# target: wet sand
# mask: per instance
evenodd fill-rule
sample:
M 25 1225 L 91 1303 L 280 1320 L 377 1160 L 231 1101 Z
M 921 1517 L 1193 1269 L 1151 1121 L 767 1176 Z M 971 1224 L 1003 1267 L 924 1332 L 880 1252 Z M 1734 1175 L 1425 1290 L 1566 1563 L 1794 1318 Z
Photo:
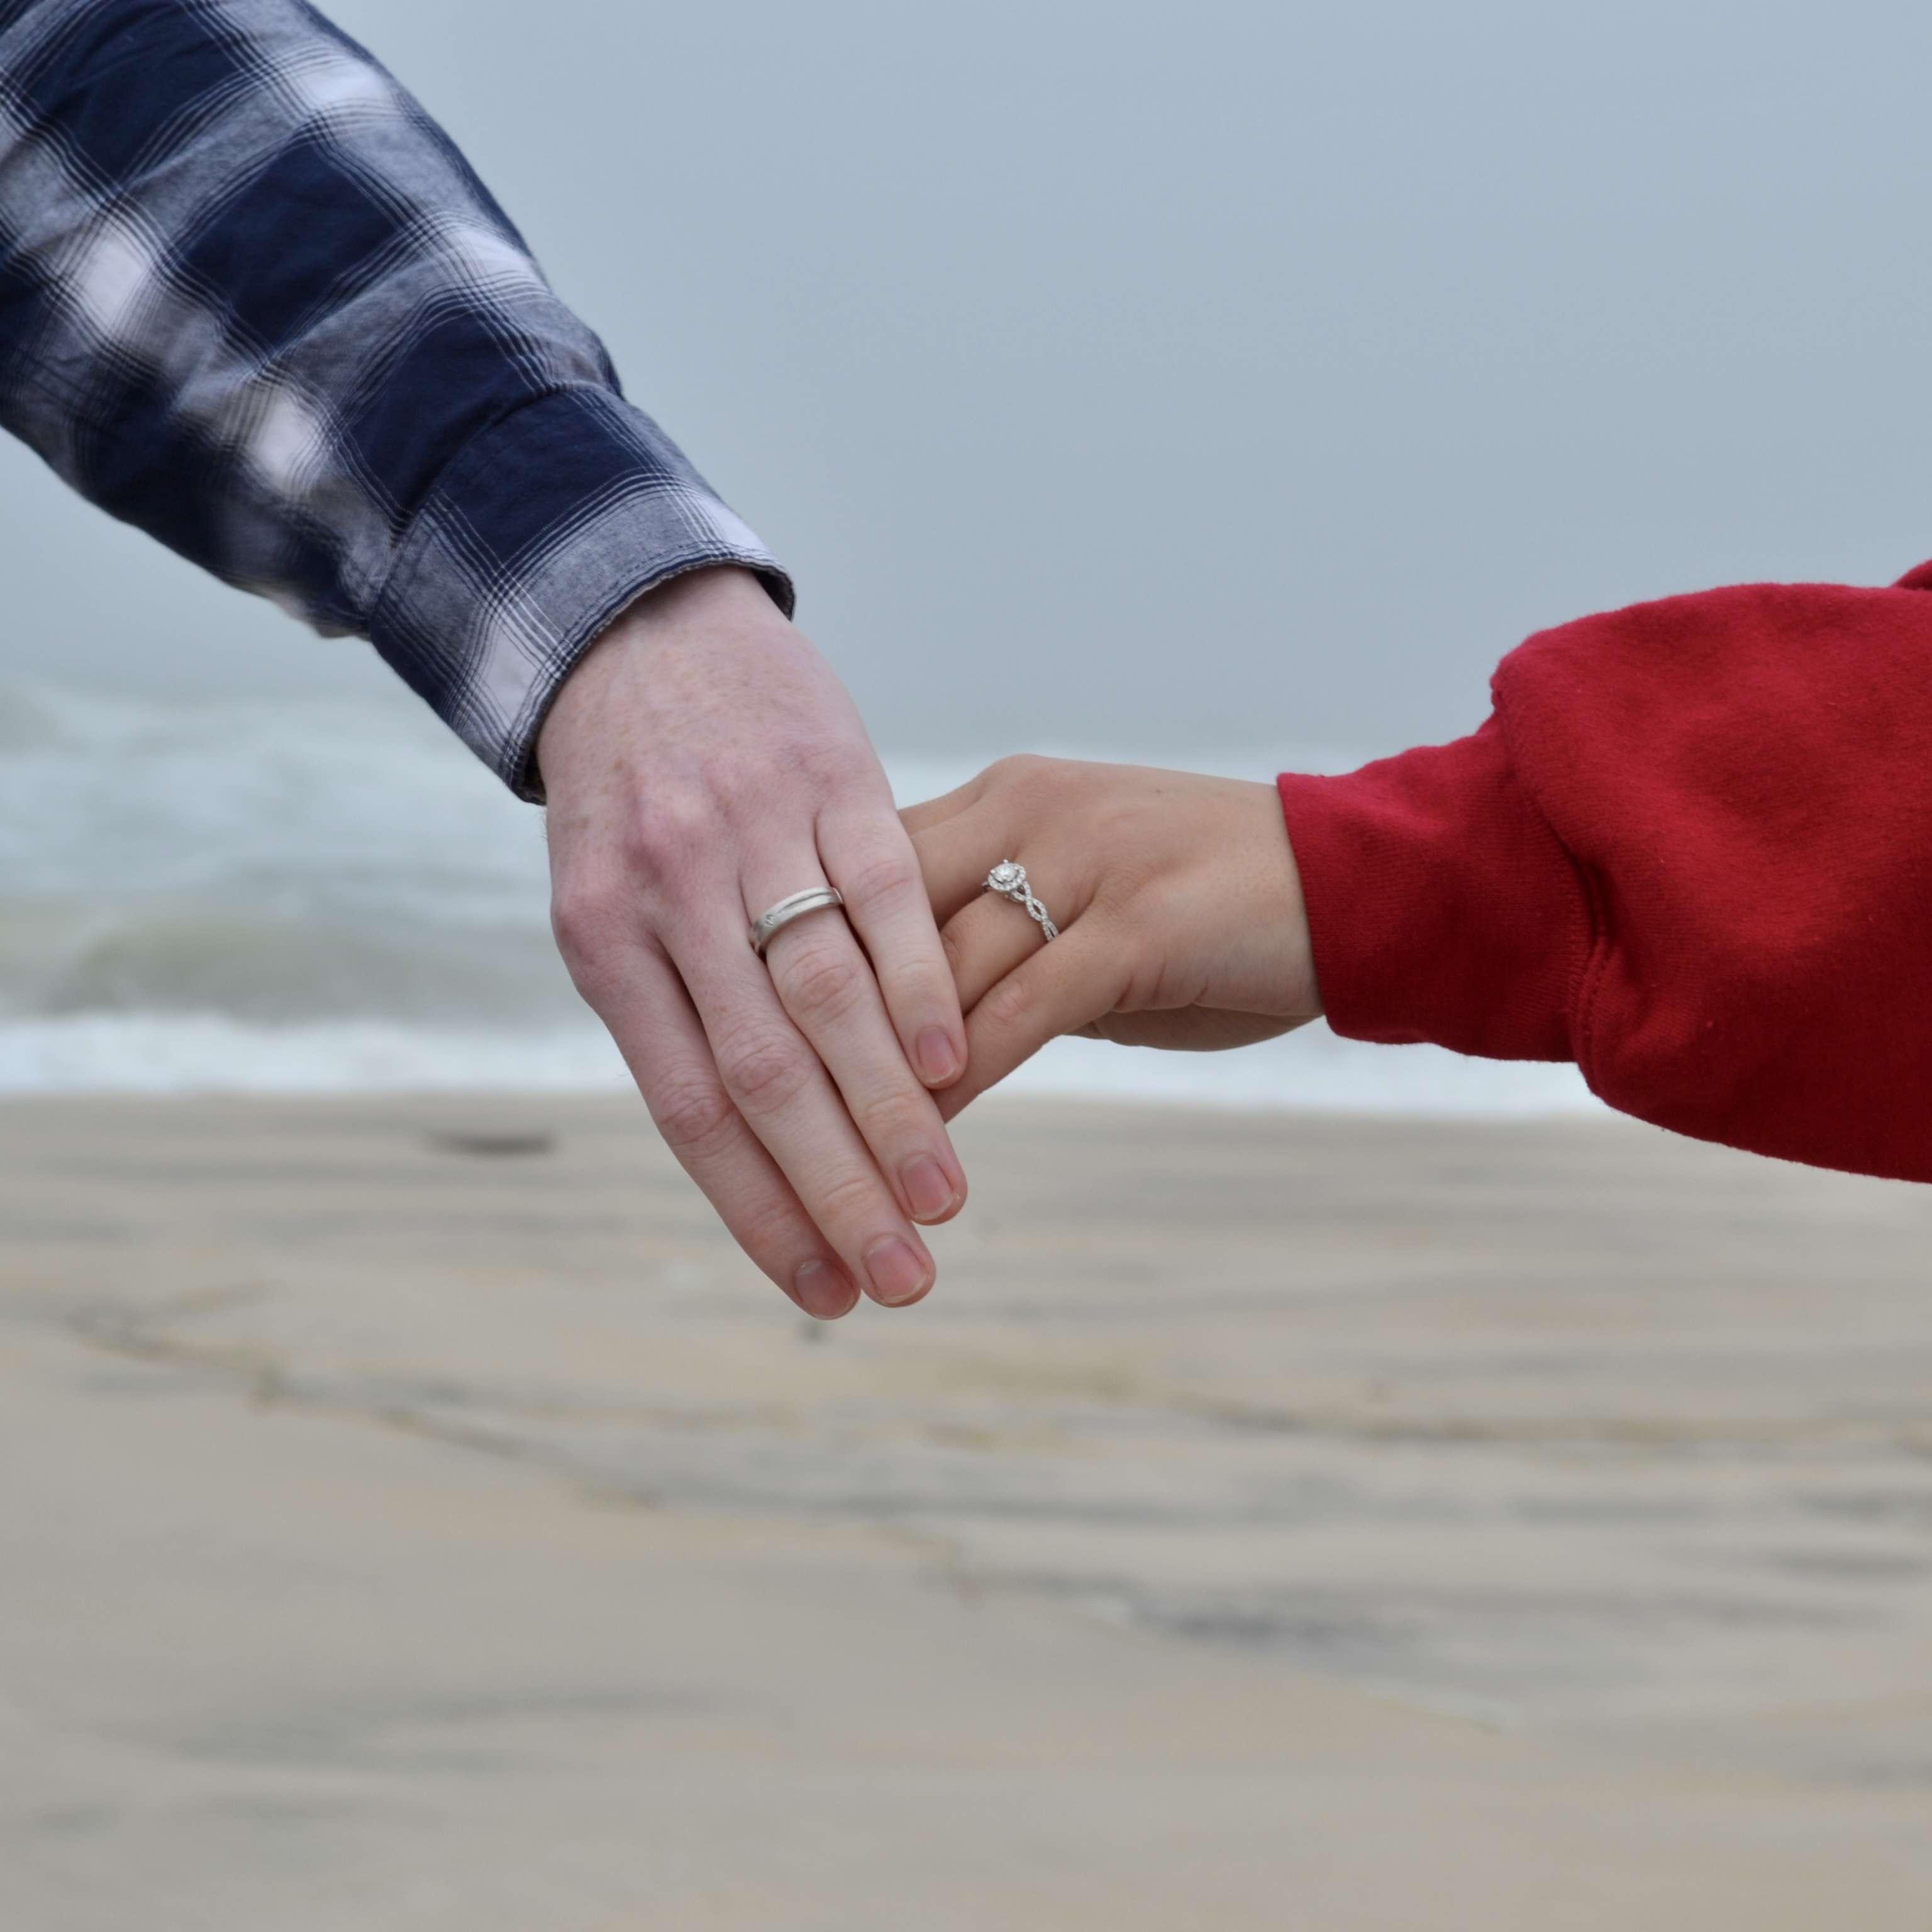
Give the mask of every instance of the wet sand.
M 976 1195 L 927 1305 L 813 1328 L 748 1272 L 625 1102 L 12 1102 L 0 1108 L 0 1922 L 26 1932 L 729 1928 L 729 1932 L 1133 1932 L 1204 1928 L 1505 1932 L 1932 1924 L 1932 1193 L 1750 1161 L 1610 1120 L 1480 1126 L 1234 1116 L 994 1099 L 958 1128 Z

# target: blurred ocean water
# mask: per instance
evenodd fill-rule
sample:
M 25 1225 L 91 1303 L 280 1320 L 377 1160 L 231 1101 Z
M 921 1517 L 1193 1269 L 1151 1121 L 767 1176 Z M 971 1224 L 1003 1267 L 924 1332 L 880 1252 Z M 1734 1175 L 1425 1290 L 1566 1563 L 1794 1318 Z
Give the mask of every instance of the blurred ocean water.
M 595 1021 L 580 1004 L 550 946 L 541 814 L 513 800 L 414 700 L 161 702 L 40 684 L 0 684 L 0 1091 L 576 1090 L 622 1087 L 628 1077 Z M 1595 1106 L 1572 1070 L 1468 1061 L 1430 1050 L 1364 1048 L 1316 1028 L 1232 1055 L 1161 1055 L 1076 1041 L 1058 1042 L 1018 1078 L 1029 1088 L 1219 1104 L 1480 1114 L 1568 1111 Z M 1268 776 L 1277 761 L 1345 769 L 1349 759 L 1287 748 L 1244 756 L 1180 751 L 1161 762 Z M 951 788 L 985 760 L 887 760 L 902 802 Z

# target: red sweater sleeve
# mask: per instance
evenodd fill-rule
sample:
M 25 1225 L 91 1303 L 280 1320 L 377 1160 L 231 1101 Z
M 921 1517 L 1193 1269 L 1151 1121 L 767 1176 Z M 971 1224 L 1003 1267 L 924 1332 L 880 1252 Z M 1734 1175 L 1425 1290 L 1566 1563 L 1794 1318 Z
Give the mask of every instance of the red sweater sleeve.
M 1746 586 L 1639 605 L 1537 634 L 1504 661 L 1492 680 L 1493 716 L 1474 736 L 1330 778 L 1283 776 L 1280 788 L 1310 914 L 1317 975 L 1330 1025 L 1347 1036 L 1384 1042 L 1428 1041 L 1490 1058 L 1572 1060 L 1610 1105 L 1675 1130 L 1768 1154 L 1887 1176 L 1932 1180 L 1932 604 L 1930 565 L 1886 590 L 1820 586 Z

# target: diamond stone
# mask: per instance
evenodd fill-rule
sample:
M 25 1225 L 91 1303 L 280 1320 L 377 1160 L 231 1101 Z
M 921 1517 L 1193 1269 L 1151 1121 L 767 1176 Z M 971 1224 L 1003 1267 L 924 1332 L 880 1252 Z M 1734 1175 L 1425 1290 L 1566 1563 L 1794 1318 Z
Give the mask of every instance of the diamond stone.
M 1002 861 L 992 869 L 989 881 L 997 890 L 1006 890 L 1018 886 L 1024 877 L 1023 869 L 1015 861 Z

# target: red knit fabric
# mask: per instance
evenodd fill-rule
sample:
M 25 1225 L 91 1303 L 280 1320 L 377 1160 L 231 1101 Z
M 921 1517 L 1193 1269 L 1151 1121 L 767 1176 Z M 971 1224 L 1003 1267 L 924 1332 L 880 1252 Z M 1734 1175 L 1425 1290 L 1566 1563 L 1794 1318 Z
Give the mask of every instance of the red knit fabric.
M 1427 1041 L 1496 1058 L 1574 1058 L 1593 1089 L 1613 1106 L 1680 1132 L 1774 1155 L 1897 1178 L 1932 1180 L 1932 604 L 1930 565 L 1891 590 L 1754 585 L 1644 604 L 1539 634 L 1504 660 L 1492 683 L 1496 713 L 1475 736 L 1328 779 L 1284 776 L 1280 793 L 1310 911 L 1318 978 L 1332 1026 L 1350 1037 Z

